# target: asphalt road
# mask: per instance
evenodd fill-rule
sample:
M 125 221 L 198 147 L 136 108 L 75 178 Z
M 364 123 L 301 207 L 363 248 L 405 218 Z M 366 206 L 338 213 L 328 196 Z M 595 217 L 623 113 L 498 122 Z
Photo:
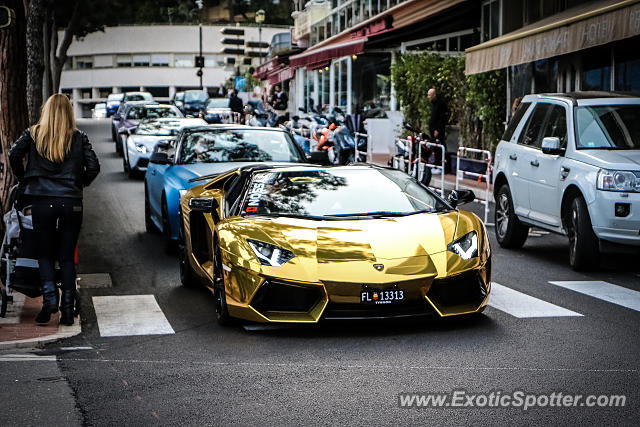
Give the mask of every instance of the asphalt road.
M 207 291 L 181 288 L 176 257 L 164 253 L 161 237 L 144 233 L 142 180 L 126 179 L 110 138 L 108 121 L 84 121 L 79 125 L 88 132 L 102 164 L 102 174 L 85 192 L 85 214 L 80 246 L 81 273 L 111 273 L 113 288 L 83 290 L 83 335 L 49 346 L 39 354 L 56 356 L 60 375 L 69 383 L 79 416 L 85 425 L 144 425 L 148 424 L 197 425 L 295 425 L 304 424 L 395 425 L 620 424 L 637 425 L 640 403 L 638 311 L 554 285 L 550 281 L 603 281 L 640 292 L 640 266 L 635 257 L 604 257 L 601 269 L 591 273 L 576 273 L 569 268 L 566 238 L 553 235 L 532 236 L 520 251 L 501 250 L 490 231 L 493 255 L 493 281 L 519 292 L 578 313 L 583 316 L 520 318 L 489 306 L 482 316 L 463 320 L 426 319 L 417 321 L 346 323 L 300 328 L 271 328 L 247 331 L 241 327 L 221 328 L 215 323 L 213 298 Z M 447 392 L 466 389 L 470 394 L 521 391 L 527 394 L 626 395 L 626 407 L 539 407 L 526 410 L 519 408 L 399 408 L 399 393 Z M 141 336 L 101 337 L 92 303 L 93 296 L 153 294 L 175 334 Z M 90 349 L 70 351 L 61 348 L 79 345 Z

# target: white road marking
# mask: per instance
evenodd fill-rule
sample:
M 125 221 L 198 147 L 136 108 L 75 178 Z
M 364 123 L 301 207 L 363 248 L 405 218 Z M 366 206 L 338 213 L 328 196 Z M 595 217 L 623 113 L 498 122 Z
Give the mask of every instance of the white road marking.
M 491 287 L 491 291 L 488 304 L 492 307 L 518 318 L 553 317 L 583 316 L 581 314 L 533 297 L 496 283 L 492 282 Z
M 65 351 L 70 351 L 89 350 L 93 350 L 94 348 L 95 347 L 87 346 L 75 346 L 71 347 L 61 347 L 60 350 Z
M 0 362 L 4 362 L 27 361 L 56 361 L 56 355 L 43 355 L 43 356 L 32 354 L 7 354 L 0 356 Z
M 101 336 L 105 337 L 114 336 L 121 336 L 167 334 L 175 333 L 156 301 L 154 295 L 128 295 L 126 296 L 93 296 L 93 302 Z
M 603 281 L 550 281 L 549 283 L 609 302 L 618 305 L 640 312 L 640 292 L 619 286 Z

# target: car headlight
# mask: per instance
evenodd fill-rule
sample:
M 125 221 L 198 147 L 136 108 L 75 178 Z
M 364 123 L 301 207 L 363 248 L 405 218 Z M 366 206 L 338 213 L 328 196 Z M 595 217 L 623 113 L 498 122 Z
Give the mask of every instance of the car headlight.
M 598 172 L 597 183 L 597 189 L 607 191 L 634 192 L 640 192 L 640 172 L 636 171 L 630 171 L 608 170 L 602 169 Z
M 476 231 L 472 231 L 452 242 L 448 245 L 447 249 L 461 257 L 464 260 L 468 260 L 474 257 L 478 257 L 478 236 Z
M 276 266 L 280 266 L 293 258 L 294 254 L 290 251 L 274 245 L 251 239 L 247 239 L 247 241 L 262 265 Z
M 141 153 L 144 154 L 146 154 L 148 151 L 146 146 L 145 145 L 136 143 L 135 146 L 136 150 Z

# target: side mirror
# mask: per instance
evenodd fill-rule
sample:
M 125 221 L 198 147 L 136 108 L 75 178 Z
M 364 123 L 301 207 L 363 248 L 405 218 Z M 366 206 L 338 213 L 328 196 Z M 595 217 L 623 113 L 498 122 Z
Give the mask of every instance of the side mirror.
M 136 130 L 136 128 L 121 128 L 118 133 L 121 135 L 124 135 L 135 134 Z
M 202 197 L 200 198 L 193 198 L 189 200 L 189 206 L 192 211 L 197 212 L 208 213 L 212 214 L 215 223 L 219 223 L 220 219 L 217 211 L 219 207 L 219 203 L 217 199 L 211 198 Z
M 167 153 L 163 151 L 159 151 L 155 150 L 151 156 L 149 160 L 150 163 L 165 165 L 170 164 L 172 163 Z
M 544 154 L 553 155 L 558 155 L 563 153 L 565 151 L 561 147 L 560 143 L 560 139 L 557 137 L 545 137 L 542 142 L 541 150 Z
M 447 202 L 454 208 L 461 204 L 472 202 L 475 198 L 475 193 L 471 190 L 453 190 L 447 197 Z

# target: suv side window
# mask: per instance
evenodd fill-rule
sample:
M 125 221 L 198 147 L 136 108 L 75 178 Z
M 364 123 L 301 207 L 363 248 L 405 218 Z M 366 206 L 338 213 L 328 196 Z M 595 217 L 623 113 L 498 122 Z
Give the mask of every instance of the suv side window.
M 558 137 L 560 140 L 560 144 L 561 148 L 566 148 L 567 138 L 566 109 L 559 105 L 552 105 L 544 130 L 540 139 L 541 142 L 544 137 Z
M 521 102 L 513 116 L 509 122 L 507 127 L 501 139 L 505 141 L 510 141 L 517 127 L 521 120 L 531 103 L 529 102 Z
M 536 148 L 540 148 L 541 144 L 541 130 L 548 113 L 552 106 L 552 104 L 544 103 L 537 103 L 533 112 L 530 116 L 525 126 L 523 132 L 519 135 L 518 144 L 524 145 Z

